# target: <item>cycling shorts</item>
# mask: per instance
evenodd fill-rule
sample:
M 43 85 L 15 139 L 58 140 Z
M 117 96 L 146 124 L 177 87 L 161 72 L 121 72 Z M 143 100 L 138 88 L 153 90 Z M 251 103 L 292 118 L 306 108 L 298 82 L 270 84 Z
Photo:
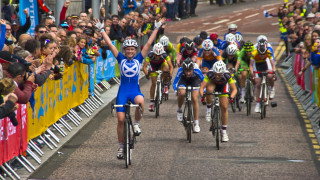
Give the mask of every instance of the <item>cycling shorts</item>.
M 150 62 L 150 68 L 151 74 L 150 72 L 150 77 L 158 76 L 159 75 L 155 72 L 152 71 L 158 71 L 158 70 L 163 68 L 163 66 L 168 65 L 168 63 L 166 60 L 161 63 L 157 64 L 155 64 Z
M 134 104 L 134 100 L 136 96 L 141 95 L 143 97 L 145 96 L 141 93 L 139 85 L 135 84 L 127 84 L 125 85 L 120 85 L 117 96 L 116 100 L 116 104 L 119 105 L 123 105 L 127 103 L 129 101 Z M 125 108 L 123 107 L 118 107 L 116 108 L 117 112 L 125 112 Z
M 196 87 L 200 87 L 201 82 L 200 77 L 199 79 L 196 75 L 196 77 L 193 77 L 189 79 L 183 78 L 180 79 L 178 83 L 178 86 L 177 86 L 179 90 L 179 87 L 185 87 L 189 86 Z M 194 89 L 197 90 L 199 89 Z

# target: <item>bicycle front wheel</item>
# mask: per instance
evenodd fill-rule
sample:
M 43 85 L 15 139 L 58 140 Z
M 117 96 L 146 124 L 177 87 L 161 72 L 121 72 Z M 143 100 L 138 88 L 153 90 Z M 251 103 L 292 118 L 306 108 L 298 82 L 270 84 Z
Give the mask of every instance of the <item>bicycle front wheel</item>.
M 250 82 L 247 81 L 246 86 L 245 90 L 246 88 L 245 98 L 247 110 L 247 115 L 248 117 L 251 113 L 251 89 Z
M 156 91 L 155 101 L 155 112 L 156 110 L 155 115 L 156 119 L 159 115 L 160 101 L 160 93 L 159 95 L 160 89 L 159 84 L 157 84 L 156 89 L 155 93 Z
M 130 141 L 130 127 L 129 120 L 127 119 L 125 119 L 124 126 L 124 156 L 126 168 L 128 168 L 128 167 L 131 163 L 131 159 L 130 155 L 131 157 Z
M 212 131 L 215 131 L 216 137 L 216 145 L 218 151 L 220 148 L 220 143 L 221 133 L 220 129 L 221 125 L 221 114 L 219 106 L 218 108 L 217 106 L 214 110 L 214 116 L 212 124 L 213 123 L 215 127 L 216 128 Z
M 191 142 L 191 138 L 192 124 L 193 120 L 192 107 L 191 102 L 188 102 L 188 109 L 187 124 L 187 139 L 189 142 L 190 144 Z

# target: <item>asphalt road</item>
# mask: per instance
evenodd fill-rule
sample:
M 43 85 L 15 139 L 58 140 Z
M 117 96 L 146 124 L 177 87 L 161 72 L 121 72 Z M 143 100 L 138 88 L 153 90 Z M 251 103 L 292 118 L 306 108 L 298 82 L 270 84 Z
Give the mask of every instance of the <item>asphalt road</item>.
M 124 161 L 115 159 L 118 147 L 116 132 L 117 117 L 110 117 L 110 109 L 105 109 L 100 113 L 68 143 L 60 151 L 61 153 L 55 155 L 29 178 L 68 179 L 319 179 L 319 162 L 315 157 L 312 145 L 303 126 L 302 119 L 294 103 L 289 96 L 280 77 L 276 83 L 276 99 L 278 107 L 274 108 L 268 107 L 267 112 L 267 119 L 261 120 L 258 113 L 247 117 L 245 111 L 232 113 L 230 108 L 228 131 L 230 142 L 222 144 L 220 150 L 216 150 L 215 142 L 209 130 L 209 124 L 204 120 L 205 106 L 200 106 L 200 122 L 201 132 L 192 135 L 192 143 L 186 142 L 186 134 L 183 127 L 176 119 L 177 102 L 172 89 L 170 89 L 169 100 L 163 103 L 160 108 L 160 117 L 156 119 L 153 113 L 146 111 L 141 123 L 142 133 L 137 139 L 138 141 L 133 152 L 133 164 L 126 170 Z M 263 10 L 277 8 L 277 0 L 260 0 L 220 8 L 216 6 L 210 6 L 206 4 L 199 5 L 196 13 L 200 16 L 178 22 L 168 23 L 167 32 L 172 42 L 184 35 L 192 37 L 202 31 L 221 26 L 215 29 L 221 36 L 226 32 L 227 23 L 239 19 L 236 23 L 246 39 L 255 40 L 258 34 L 267 34 L 275 49 L 279 39 L 278 26 L 271 23 L 277 23 L 277 19 L 262 17 Z M 146 107 L 148 106 L 150 81 L 141 85 L 141 90 L 145 97 Z M 245 18 L 256 13 L 260 14 L 247 18 Z M 224 23 L 213 24 L 220 21 Z

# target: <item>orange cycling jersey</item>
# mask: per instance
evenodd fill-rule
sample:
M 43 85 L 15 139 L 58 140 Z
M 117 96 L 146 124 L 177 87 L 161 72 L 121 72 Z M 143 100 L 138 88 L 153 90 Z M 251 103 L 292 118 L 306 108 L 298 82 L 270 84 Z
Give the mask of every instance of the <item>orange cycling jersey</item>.
M 265 63 L 267 58 L 269 58 L 269 60 L 273 60 L 272 53 L 271 54 L 270 50 L 266 50 L 268 51 L 262 56 L 260 56 L 260 55 L 257 49 L 252 52 L 251 60 L 253 60 L 257 63 Z

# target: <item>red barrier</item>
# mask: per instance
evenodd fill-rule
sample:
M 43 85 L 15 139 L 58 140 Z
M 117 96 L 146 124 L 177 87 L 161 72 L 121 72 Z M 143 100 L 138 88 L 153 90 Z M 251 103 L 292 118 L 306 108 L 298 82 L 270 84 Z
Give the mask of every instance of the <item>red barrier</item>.
M 302 73 L 301 78 L 300 76 L 301 85 L 300 85 L 303 90 L 305 90 L 305 82 L 304 77 L 305 79 L 305 73 Z M 305 65 L 304 60 L 302 57 L 301 59 L 300 72 Z
M 17 111 L 16 112 L 16 117 L 19 124 L 18 126 L 14 127 L 11 122 L 9 118 L 5 118 L 0 120 L 0 156 L 0 165 L 1 165 L 5 162 L 6 162 L 19 155 L 26 150 L 28 145 L 27 138 L 27 107 L 24 103 L 24 105 L 19 105 L 19 107 Z

